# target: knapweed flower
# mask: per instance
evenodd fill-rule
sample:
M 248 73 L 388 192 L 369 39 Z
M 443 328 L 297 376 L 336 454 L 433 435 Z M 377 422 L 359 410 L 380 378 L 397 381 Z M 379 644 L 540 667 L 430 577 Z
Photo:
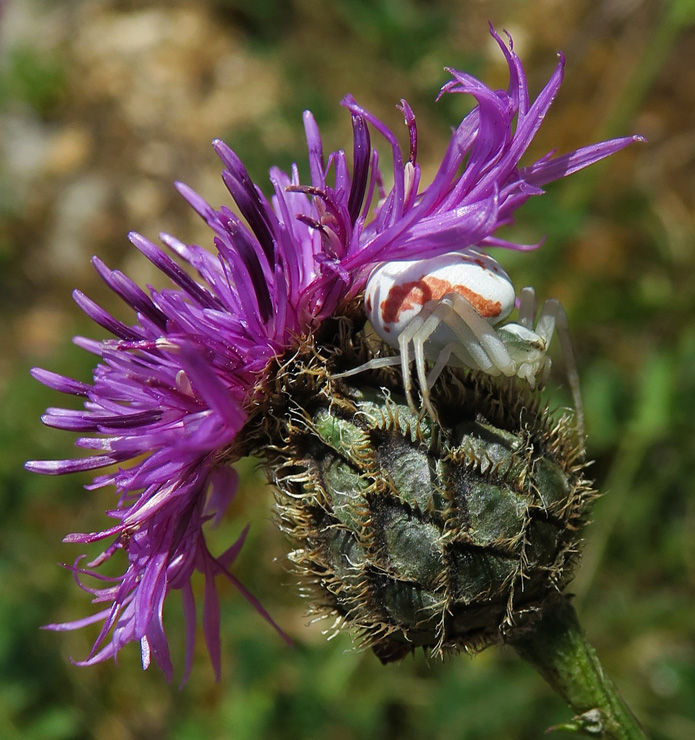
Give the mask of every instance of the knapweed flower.
M 282 362 L 322 335 L 335 316 L 363 313 L 357 302 L 372 268 L 383 262 L 427 257 L 468 247 L 527 249 L 496 237 L 497 228 L 511 222 L 515 210 L 547 183 L 577 171 L 629 145 L 636 137 L 615 139 L 555 157 L 553 152 L 523 167 L 519 164 L 558 91 L 563 75 L 563 57 L 540 95 L 531 102 L 523 68 L 509 40 L 508 46 L 492 31 L 510 69 L 508 90 L 493 90 L 464 72 L 454 70 L 441 92 L 471 94 L 477 105 L 454 130 L 433 182 L 423 187 L 417 156 L 418 135 L 414 113 L 404 100 L 400 105 L 410 138 L 404 153 L 392 131 L 349 96 L 342 102 L 351 114 L 354 140 L 351 167 L 343 150 L 324 155 L 318 128 L 310 112 L 304 115 L 311 183 L 301 183 L 296 167 L 289 174 L 272 168 L 270 199 L 253 183 L 238 156 L 219 140 L 213 144 L 224 165 L 222 177 L 242 218 L 225 206 L 215 210 L 181 183 L 177 189 L 212 229 L 215 251 L 183 243 L 168 235 L 160 237 L 174 257 L 141 235 L 131 234 L 131 242 L 173 283 L 171 289 L 146 291 L 95 257 L 94 266 L 103 280 L 136 314 L 132 325 L 119 321 L 79 291 L 74 293 L 77 304 L 114 338 L 99 342 L 77 337 L 76 343 L 100 358 L 90 384 L 37 368 L 33 375 L 50 388 L 85 399 L 81 410 L 49 408 L 42 419 L 46 425 L 82 434 L 75 444 L 92 454 L 78 459 L 27 463 L 30 470 L 46 474 L 105 469 L 90 487 L 115 486 L 118 501 L 108 513 L 114 525 L 96 533 L 68 535 L 68 543 L 108 542 L 101 556 L 85 565 L 80 557 L 72 567 L 77 580 L 101 609 L 87 618 L 50 627 L 62 631 L 102 622 L 94 648 L 82 665 L 90 665 L 116 655 L 126 643 L 139 640 L 144 668 L 154 659 L 169 678 L 173 672 L 162 620 L 164 599 L 174 590 L 181 590 L 187 625 L 186 676 L 190 668 L 196 620 L 192 576 L 196 570 L 204 576 L 203 629 L 216 674 L 220 666 L 218 578 L 228 578 L 268 621 L 273 621 L 230 570 L 242 546 L 246 531 L 221 555 L 209 552 L 203 525 L 224 515 L 237 487 L 234 461 L 259 450 L 259 441 L 284 411 Z M 384 178 L 370 138 L 375 131 L 387 142 L 393 170 Z M 117 577 L 102 575 L 99 567 L 115 556 L 125 558 L 124 572 Z

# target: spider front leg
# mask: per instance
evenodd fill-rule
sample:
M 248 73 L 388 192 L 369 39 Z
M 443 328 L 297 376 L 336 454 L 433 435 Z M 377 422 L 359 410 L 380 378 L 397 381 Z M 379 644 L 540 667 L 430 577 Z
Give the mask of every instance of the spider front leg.
M 535 332 L 549 343 L 553 333 L 557 333 L 569 385 L 575 409 L 577 434 L 582 442 L 584 438 L 584 415 L 580 389 L 579 376 L 575 357 L 570 335 L 568 318 L 562 304 L 556 299 L 547 299 L 544 304 L 539 315 Z
M 584 439 L 584 417 L 577 366 L 571 341 L 567 316 L 561 303 L 556 299 L 549 299 L 545 301 L 538 317 L 535 327 L 533 326 L 537 309 L 537 302 L 534 289 L 530 287 L 526 287 L 521 291 L 519 309 L 519 324 L 525 328 L 534 332 L 546 348 L 556 332 L 560 343 L 562 356 L 575 410 L 577 433 L 580 439 Z M 538 368 L 545 376 L 550 371 L 550 359 L 546 358 L 543 366 Z
M 538 307 L 538 303 L 535 291 L 532 287 L 527 286 L 521 290 L 519 297 L 518 319 L 518 323 L 527 329 L 534 330 L 534 323 Z
M 424 304 L 421 311 L 414 317 L 410 321 L 398 336 L 398 346 L 402 371 L 403 387 L 409 408 L 416 413 L 416 408 L 412 396 L 412 378 L 410 369 L 411 355 L 410 344 L 413 343 L 415 356 L 417 356 L 417 347 L 414 339 L 422 328 L 433 315 L 436 312 L 437 302 L 431 301 Z
M 426 303 L 421 313 L 412 320 L 399 337 L 399 344 L 402 360 L 404 383 L 407 398 L 412 404 L 411 383 L 409 364 L 410 360 L 409 343 L 413 344 L 416 370 L 425 406 L 430 415 L 434 417 L 434 411 L 430 401 L 429 391 L 452 355 L 464 366 L 480 370 L 491 375 L 514 375 L 516 367 L 503 342 L 492 327 L 464 297 L 457 293 L 451 293 L 436 301 Z M 428 376 L 426 365 L 427 360 L 434 362 L 434 367 Z

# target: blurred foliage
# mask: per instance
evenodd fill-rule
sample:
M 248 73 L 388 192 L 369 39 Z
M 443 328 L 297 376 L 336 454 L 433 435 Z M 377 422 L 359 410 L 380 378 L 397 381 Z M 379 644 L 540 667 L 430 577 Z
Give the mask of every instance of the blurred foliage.
M 20 43 L 13 46 L 7 54 L 0 79 L 0 104 L 6 108 L 18 102 L 26 103 L 40 116 L 50 115 L 65 92 L 65 74 L 60 60 L 54 56 L 44 54 L 27 44 Z
M 37 420 L 43 408 L 63 401 L 27 377 L 32 363 L 87 380 L 93 360 L 68 342 L 73 333 L 95 333 L 68 300 L 76 285 L 114 310 L 121 311 L 87 269 L 95 251 L 145 284 L 158 279 L 123 239 L 131 227 L 152 236 L 164 228 L 189 241 L 209 243 L 209 235 L 171 189 L 172 180 L 183 179 L 216 205 L 225 198 L 208 140 L 220 135 L 240 152 L 253 176 L 265 184 L 268 167 L 305 161 L 300 112 L 311 107 L 323 130 L 326 151 L 350 144 L 349 118 L 337 103 L 348 91 L 396 130 L 406 132 L 393 105 L 405 96 L 418 114 L 422 160 L 431 172 L 468 103 L 455 95 L 433 104 L 446 65 L 464 69 L 502 87 L 506 83 L 504 65 L 489 43 L 487 20 L 512 32 L 535 93 L 546 83 L 559 48 L 567 53 L 566 81 L 531 153 L 574 148 L 608 136 L 640 132 L 650 140 L 560 184 L 522 209 L 513 234 L 530 243 L 546 240 L 537 253 L 501 255 L 516 283 L 562 299 L 570 316 L 582 378 L 594 475 L 601 492 L 574 591 L 584 627 L 616 682 L 655 740 L 688 740 L 695 736 L 695 539 L 695 288 L 695 33 L 693 1 L 622 0 L 447 2 L 443 0 L 336 0 L 170 2 L 6 0 L 0 16 L 0 342 L 0 510 L 0 738 L 25 740 L 167 738 L 172 740 L 276 738 L 280 740 L 448 738 L 525 740 L 568 718 L 565 707 L 530 669 L 502 649 L 430 665 L 422 655 L 384 668 L 371 654 L 353 651 L 346 634 L 327 642 L 316 625 L 308 627 L 269 514 L 271 496 L 251 462 L 244 466 L 243 489 L 225 523 L 210 538 L 221 549 L 249 519 L 253 528 L 237 573 L 297 642 L 289 650 L 231 589 L 222 589 L 224 674 L 216 685 L 200 644 L 191 680 L 180 692 L 154 670 L 140 672 L 136 647 L 123 651 L 118 663 L 79 670 L 67 660 L 87 655 L 94 634 L 40 632 L 40 624 L 77 618 L 89 611 L 88 597 L 54 561 L 72 561 L 80 552 L 59 542 L 64 533 L 102 528 L 111 493 L 82 491 L 86 478 L 41 478 L 22 471 L 23 459 L 71 456 L 69 435 L 44 429 Z M 182 656 L 183 630 L 179 604 L 170 604 L 165 621 L 175 655 Z

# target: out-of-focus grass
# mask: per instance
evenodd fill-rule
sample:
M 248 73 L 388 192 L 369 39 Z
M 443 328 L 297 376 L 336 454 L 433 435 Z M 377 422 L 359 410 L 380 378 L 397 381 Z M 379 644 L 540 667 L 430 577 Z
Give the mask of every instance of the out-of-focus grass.
M 88 379 L 92 359 L 68 344 L 72 333 L 95 333 L 68 301 L 70 288 L 79 287 L 120 312 L 87 270 L 89 254 L 97 252 L 144 283 L 154 278 L 123 238 L 132 227 L 152 236 L 165 228 L 188 240 L 210 240 L 168 184 L 182 178 L 218 204 L 225 196 L 207 140 L 218 134 L 236 148 L 260 183 L 270 165 L 304 161 L 300 111 L 311 107 L 324 131 L 326 151 L 351 143 L 349 121 L 337 103 L 347 91 L 400 131 L 396 102 L 406 96 L 418 115 L 422 161 L 433 168 L 466 104 L 454 96 L 434 104 L 444 65 L 458 67 L 504 86 L 504 68 L 487 35 L 487 19 L 512 31 L 535 93 L 548 80 L 558 48 L 568 53 L 567 79 L 532 151 L 575 148 L 606 135 L 647 134 L 649 145 L 633 147 L 591 171 L 556 185 L 524 208 L 513 233 L 530 243 L 547 236 L 537 253 L 499 256 L 518 285 L 533 284 L 541 297 L 558 296 L 570 314 L 584 391 L 593 474 L 605 496 L 598 502 L 575 589 L 581 618 L 606 667 L 656 740 L 695 738 L 695 646 L 692 626 L 695 591 L 695 423 L 695 175 L 695 36 L 690 2 L 510 2 L 468 3 L 343 0 L 329 4 L 310 0 L 212 3 L 6 2 L 0 50 L 0 137 L 5 156 L 0 167 L 0 305 L 2 309 L 0 375 L 0 737 L 11 739 L 248 738 L 297 739 L 407 738 L 537 739 L 544 728 L 568 718 L 566 710 L 529 668 L 501 649 L 429 665 L 422 655 L 385 668 L 369 653 L 353 652 L 347 635 L 326 643 L 317 626 L 305 627 L 301 603 L 283 566 L 284 547 L 271 522 L 269 493 L 250 463 L 230 518 L 210 538 L 221 549 L 248 519 L 254 524 L 237 573 L 297 642 L 289 650 L 233 591 L 222 588 L 224 675 L 214 683 L 201 645 L 190 683 L 180 693 L 154 670 L 140 672 L 136 647 L 124 651 L 118 663 L 80 670 L 67 661 L 87 655 L 94 633 L 49 634 L 38 629 L 42 623 L 78 618 L 92 607 L 55 560 L 72 561 L 80 551 L 58 543 L 65 533 L 103 528 L 111 493 L 82 491 L 86 479 L 32 477 L 21 468 L 24 458 L 70 456 L 70 435 L 41 428 L 38 418 L 43 408 L 63 401 L 28 378 L 31 363 Z M 165 621 L 175 655 L 182 655 L 183 629 L 179 606 L 171 603 Z

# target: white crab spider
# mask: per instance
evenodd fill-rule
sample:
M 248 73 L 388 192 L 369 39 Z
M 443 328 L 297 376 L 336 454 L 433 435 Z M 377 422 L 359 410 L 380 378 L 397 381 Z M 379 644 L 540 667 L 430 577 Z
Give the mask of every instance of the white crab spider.
M 365 289 L 365 306 L 372 327 L 386 343 L 399 350 L 400 357 L 376 358 L 337 377 L 342 377 L 366 370 L 401 363 L 405 390 L 409 405 L 413 408 L 410 364 L 413 359 L 425 406 L 430 414 L 435 416 L 428 393 L 446 365 L 471 368 L 496 376 L 517 376 L 533 387 L 547 378 L 551 362 L 546 353 L 553 334 L 557 331 L 575 407 L 578 433 L 583 438 L 583 417 L 577 371 L 569 335 L 566 313 L 557 299 L 545 301 L 534 327 L 537 308 L 535 292 L 530 286 L 522 290 L 519 299 L 518 322 L 497 326 L 508 317 L 515 306 L 516 296 L 509 276 L 490 255 L 471 249 L 421 260 L 389 262 L 377 267 L 370 276 Z M 427 373 L 427 361 L 434 364 Z

